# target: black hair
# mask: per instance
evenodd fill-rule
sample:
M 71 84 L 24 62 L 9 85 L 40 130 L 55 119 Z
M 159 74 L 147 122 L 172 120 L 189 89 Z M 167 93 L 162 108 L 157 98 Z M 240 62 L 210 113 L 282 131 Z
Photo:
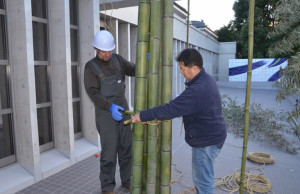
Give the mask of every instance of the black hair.
M 190 67 L 194 66 L 198 66 L 201 70 L 203 67 L 203 60 L 201 55 L 196 49 L 188 48 L 186 49 L 185 49 L 177 56 L 176 60 L 179 62 L 183 62 L 184 64 L 184 66 Z

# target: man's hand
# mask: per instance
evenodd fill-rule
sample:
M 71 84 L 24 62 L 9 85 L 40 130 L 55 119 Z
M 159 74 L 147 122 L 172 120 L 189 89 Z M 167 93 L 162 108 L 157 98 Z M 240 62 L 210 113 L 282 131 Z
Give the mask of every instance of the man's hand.
M 123 119 L 122 115 L 123 114 L 119 112 L 119 110 L 124 111 L 124 108 L 121 107 L 115 104 L 112 104 L 112 105 L 109 110 L 111 111 L 113 119 L 117 121 L 121 121 Z
M 132 117 L 132 123 L 140 123 L 141 122 L 140 118 L 140 114 L 139 113 L 135 115 Z

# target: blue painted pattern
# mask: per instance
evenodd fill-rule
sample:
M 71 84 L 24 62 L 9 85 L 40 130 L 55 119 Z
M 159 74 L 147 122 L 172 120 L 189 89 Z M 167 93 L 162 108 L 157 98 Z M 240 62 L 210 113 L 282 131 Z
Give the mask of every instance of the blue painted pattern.
M 229 76 L 242 74 L 247 72 L 248 68 L 248 64 L 246 65 L 241 66 L 230 68 L 229 69 Z M 264 61 L 259 61 L 252 64 L 252 70 L 256 69 L 266 64 L 266 62 Z
M 280 77 L 280 70 L 278 71 L 269 78 L 268 81 L 275 81 L 279 79 Z
M 274 67 L 282 64 L 286 61 L 287 61 L 287 58 L 275 58 L 272 63 L 268 65 L 269 69 L 270 67 Z
M 272 81 L 270 82 L 276 81 L 280 79 L 280 71 L 285 68 L 288 62 L 288 58 L 268 58 L 266 59 L 253 59 L 252 68 L 252 81 L 268 82 Z M 229 81 L 246 81 L 248 68 L 248 59 L 231 59 L 229 62 Z

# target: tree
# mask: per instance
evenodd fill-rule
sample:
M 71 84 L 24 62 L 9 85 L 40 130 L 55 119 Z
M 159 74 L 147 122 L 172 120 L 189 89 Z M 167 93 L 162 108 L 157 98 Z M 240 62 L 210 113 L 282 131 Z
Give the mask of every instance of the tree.
M 285 97 L 292 95 L 300 96 L 300 32 L 300 4 L 299 0 L 279 0 L 278 5 L 273 14 L 275 21 L 275 25 L 273 31 L 269 32 L 268 35 L 269 40 L 271 40 L 273 44 L 269 48 L 269 52 L 270 56 L 275 57 L 283 57 L 288 58 L 288 66 L 281 71 L 281 77 L 280 81 L 275 84 L 279 89 L 277 97 L 278 101 L 286 98 Z
M 272 14 L 276 6 L 277 0 L 260 0 L 255 3 L 255 7 L 254 30 L 254 43 L 253 48 L 254 46 L 253 58 L 259 58 L 268 57 L 268 49 L 273 40 L 267 39 L 268 32 L 272 30 L 274 26 L 274 18 Z M 241 45 L 239 52 L 241 53 L 243 58 L 248 58 L 248 20 L 249 0 L 238 0 L 233 4 L 233 9 L 235 12 L 235 18 L 233 21 L 233 25 L 235 30 L 237 34 L 237 41 L 239 45 Z
M 226 26 L 224 26 L 220 28 L 221 29 L 215 31 L 215 32 L 218 37 L 218 41 L 221 42 L 227 42 L 236 41 L 236 36 L 237 38 L 236 34 L 237 34 L 233 27 L 233 23 L 232 21 Z
M 218 41 L 222 42 L 235 41 L 237 42 L 237 58 L 248 58 L 248 20 L 249 0 L 238 0 L 233 4 L 233 9 L 235 13 L 235 19 L 231 21 L 228 25 L 223 27 L 216 31 L 216 34 L 219 36 Z M 277 0 L 260 0 L 255 3 L 254 33 L 254 48 L 253 57 L 256 58 L 268 57 L 268 49 L 272 43 L 273 40 L 267 39 L 267 35 L 274 27 L 274 17 L 272 14 L 276 6 Z
M 228 25 L 226 26 L 221 27 L 220 29 L 215 31 L 215 32 L 218 37 L 217 41 L 218 40 L 220 42 L 237 42 L 236 54 L 236 58 L 242 58 L 241 51 L 243 47 L 239 41 L 238 40 L 239 35 L 237 30 L 236 29 L 234 24 L 233 21 L 230 21 Z

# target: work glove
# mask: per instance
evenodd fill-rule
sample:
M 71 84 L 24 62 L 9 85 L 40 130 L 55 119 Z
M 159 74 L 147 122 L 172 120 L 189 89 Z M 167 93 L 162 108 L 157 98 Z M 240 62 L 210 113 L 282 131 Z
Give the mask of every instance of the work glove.
M 124 108 L 121 107 L 115 104 L 112 104 L 110 108 L 111 109 L 109 109 L 112 114 L 113 119 L 117 121 L 121 121 L 123 119 L 122 115 L 123 114 L 119 112 L 119 110 L 124 111 Z

